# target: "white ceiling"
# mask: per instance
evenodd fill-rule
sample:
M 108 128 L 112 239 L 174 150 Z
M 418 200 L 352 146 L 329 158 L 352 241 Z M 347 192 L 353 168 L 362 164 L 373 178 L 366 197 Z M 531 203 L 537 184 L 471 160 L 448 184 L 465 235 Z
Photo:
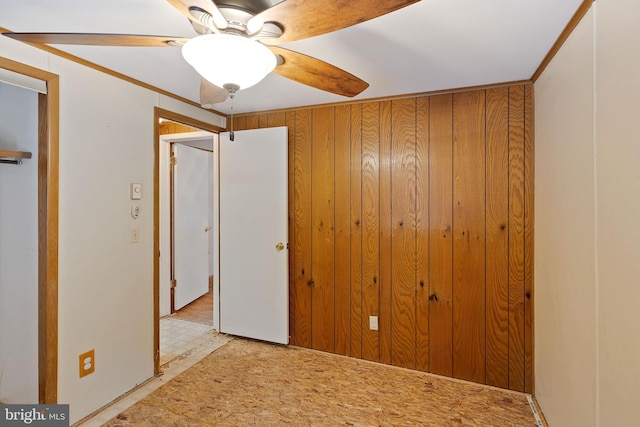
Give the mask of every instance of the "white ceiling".
M 368 99 L 522 80 L 530 78 L 583 0 L 423 0 L 417 3 L 385 16 L 339 31 L 281 46 L 319 58 L 358 76 L 370 84 L 369 88 L 353 99 Z M 16 32 L 82 32 L 139 34 L 192 37 L 196 35 L 187 19 L 164 0 L 0 0 L 0 26 Z M 182 58 L 180 48 L 65 46 L 55 46 L 77 56 L 196 102 L 199 98 L 199 76 Z M 305 86 L 273 73 L 255 86 L 237 93 L 234 104 L 233 112 L 249 112 L 346 101 L 350 99 Z M 230 112 L 230 100 L 215 105 L 216 110 L 226 113 Z

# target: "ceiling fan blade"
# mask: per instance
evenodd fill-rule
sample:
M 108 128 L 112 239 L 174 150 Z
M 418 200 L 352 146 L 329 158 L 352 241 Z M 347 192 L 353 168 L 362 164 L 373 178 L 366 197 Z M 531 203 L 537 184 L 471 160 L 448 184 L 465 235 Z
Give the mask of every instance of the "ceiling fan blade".
M 215 104 L 223 102 L 227 99 L 229 95 L 228 91 L 224 89 L 214 85 L 207 80 L 202 77 L 200 88 L 200 103 L 203 107 L 208 108 L 212 107 L 214 103 Z
M 177 46 L 185 43 L 190 39 L 179 37 L 136 35 L 104 34 L 90 33 L 16 33 L 8 32 L 1 34 L 13 39 L 29 43 L 80 45 L 113 46 L 119 46 L 162 47 L 171 46 L 174 42 Z
M 204 25 L 210 28 L 215 32 L 219 32 L 216 30 L 223 30 L 228 27 L 228 23 L 226 19 L 223 15 L 220 10 L 212 0 L 166 0 L 190 20 Z M 194 16 L 190 11 L 191 7 L 196 7 L 208 13 L 212 18 L 213 23 L 203 22 Z
M 332 32 L 384 15 L 415 3 L 420 0 L 339 0 L 334 1 L 318 0 L 285 0 L 257 15 L 249 21 L 248 28 L 259 28 L 261 23 L 270 22 L 275 22 L 283 26 L 283 35 L 277 39 L 263 41 L 268 44 L 280 44 Z
M 279 47 L 273 46 L 269 47 L 274 54 L 279 55 L 284 59 L 284 63 L 276 67 L 274 72 L 297 82 L 329 92 L 348 97 L 353 97 L 363 91 L 370 85 L 357 77 L 339 68 L 318 59 L 293 51 Z

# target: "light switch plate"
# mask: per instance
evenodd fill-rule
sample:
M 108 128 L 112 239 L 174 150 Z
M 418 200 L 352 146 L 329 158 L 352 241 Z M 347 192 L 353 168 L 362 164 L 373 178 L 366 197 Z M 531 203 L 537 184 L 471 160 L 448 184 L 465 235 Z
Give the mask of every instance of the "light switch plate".
M 130 199 L 133 200 L 140 200 L 142 197 L 142 184 L 138 183 L 131 183 L 130 186 Z

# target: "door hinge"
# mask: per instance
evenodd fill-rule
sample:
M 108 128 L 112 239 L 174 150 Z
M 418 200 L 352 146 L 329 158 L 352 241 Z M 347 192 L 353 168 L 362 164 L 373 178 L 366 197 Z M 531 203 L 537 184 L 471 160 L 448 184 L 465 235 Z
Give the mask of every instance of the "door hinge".
M 170 159 L 171 165 L 173 166 L 177 165 L 177 158 L 176 156 L 172 156 Z
M 174 279 L 173 280 L 172 279 L 170 283 L 171 287 L 172 288 L 176 288 L 177 286 L 177 281 L 178 280 Z

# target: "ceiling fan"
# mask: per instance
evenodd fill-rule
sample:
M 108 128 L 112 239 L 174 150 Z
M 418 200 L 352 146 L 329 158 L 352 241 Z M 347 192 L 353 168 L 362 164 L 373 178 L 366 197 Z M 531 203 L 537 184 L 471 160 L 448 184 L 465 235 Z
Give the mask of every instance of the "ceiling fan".
M 183 57 L 201 74 L 200 101 L 203 106 L 208 107 L 223 101 L 238 90 L 248 87 L 258 82 L 272 71 L 280 75 L 303 84 L 343 96 L 352 97 L 368 88 L 368 83 L 346 71 L 316 58 L 283 48 L 278 45 L 335 31 L 387 14 L 420 0 L 284 0 L 274 5 L 274 0 L 219 0 L 215 3 L 211 0 L 166 0 L 191 21 L 193 28 L 199 35 L 193 38 L 140 35 L 83 33 L 23 33 L 5 32 L 4 36 L 29 43 L 110 46 L 125 46 L 158 47 L 175 46 L 182 47 Z M 222 76 L 212 75 L 219 71 L 227 74 Z

